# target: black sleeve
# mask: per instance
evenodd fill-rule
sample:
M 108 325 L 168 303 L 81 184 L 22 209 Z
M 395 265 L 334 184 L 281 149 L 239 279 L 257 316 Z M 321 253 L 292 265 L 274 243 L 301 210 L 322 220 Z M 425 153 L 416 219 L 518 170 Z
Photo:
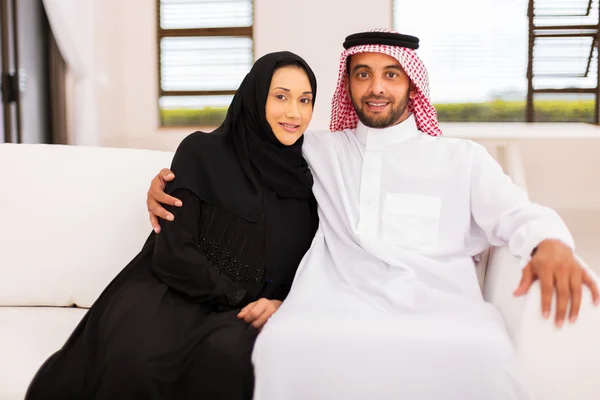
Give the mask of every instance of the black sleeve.
M 190 191 L 185 189 L 176 189 L 172 194 L 183 202 L 183 207 L 164 206 L 175 217 L 175 221 L 160 220 L 161 232 L 156 236 L 151 268 L 158 278 L 174 290 L 180 292 L 192 301 L 215 305 L 219 308 L 234 308 L 246 302 L 249 293 L 227 276 L 215 265 L 210 262 L 199 245 L 199 233 L 198 229 L 201 213 L 202 201 Z

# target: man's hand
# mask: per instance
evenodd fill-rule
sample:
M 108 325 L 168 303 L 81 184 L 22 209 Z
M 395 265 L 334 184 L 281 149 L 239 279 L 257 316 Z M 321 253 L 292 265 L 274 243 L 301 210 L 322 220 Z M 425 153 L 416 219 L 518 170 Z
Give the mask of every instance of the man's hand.
M 264 298 L 258 300 L 249 304 L 240 311 L 237 318 L 243 319 L 247 323 L 251 323 L 255 328 L 260 330 L 271 316 L 280 306 L 282 302 L 278 300 L 271 300 Z
M 582 293 L 582 286 L 587 286 L 591 291 L 595 306 L 600 304 L 600 297 L 597 285 L 588 272 L 577 262 L 571 249 L 558 240 L 544 240 L 539 245 L 529 263 L 523 270 L 522 280 L 514 293 L 515 296 L 521 296 L 527 293 L 533 282 L 539 278 L 541 284 L 542 310 L 544 318 L 549 319 L 554 290 L 556 293 L 556 304 L 557 308 L 555 322 L 559 329 L 563 325 L 569 303 L 570 303 L 569 320 L 572 323 L 576 321 L 580 309 Z
M 161 229 L 157 217 L 171 221 L 174 221 L 174 216 L 161 206 L 164 204 L 168 204 L 178 207 L 182 207 L 182 202 L 178 199 L 168 195 L 164 191 L 166 183 L 175 179 L 175 175 L 168 169 L 162 169 L 158 175 L 151 181 L 150 187 L 147 193 L 147 207 L 151 224 L 155 232 L 159 233 Z

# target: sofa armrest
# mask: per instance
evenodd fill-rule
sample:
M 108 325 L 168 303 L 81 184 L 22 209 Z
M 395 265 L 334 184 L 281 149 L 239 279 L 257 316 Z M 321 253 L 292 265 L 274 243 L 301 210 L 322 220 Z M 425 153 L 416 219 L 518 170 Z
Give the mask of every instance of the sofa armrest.
M 521 277 L 521 271 L 518 261 L 506 247 L 492 249 L 487 267 L 483 293 L 486 301 L 494 305 L 501 313 L 521 364 L 538 399 L 544 400 L 563 399 L 600 399 L 600 308 L 593 306 L 590 291 L 584 288 L 579 320 L 574 324 L 566 322 L 562 329 L 556 329 L 552 319 L 544 320 L 541 314 L 541 289 L 538 281 L 533 285 L 527 295 L 516 299 L 512 294 L 518 285 Z M 551 315 L 555 313 L 554 303 Z M 593 274 L 585 264 L 581 264 Z

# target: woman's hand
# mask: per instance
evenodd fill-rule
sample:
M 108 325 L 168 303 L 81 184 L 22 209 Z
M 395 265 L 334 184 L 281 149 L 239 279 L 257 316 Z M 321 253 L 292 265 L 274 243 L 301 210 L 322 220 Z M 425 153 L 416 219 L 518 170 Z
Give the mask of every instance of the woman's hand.
M 246 323 L 250 323 L 254 327 L 260 331 L 264 325 L 271 316 L 280 306 L 282 302 L 278 300 L 271 300 L 264 298 L 258 300 L 249 304 L 242 309 L 238 315 L 238 318 L 243 319 Z

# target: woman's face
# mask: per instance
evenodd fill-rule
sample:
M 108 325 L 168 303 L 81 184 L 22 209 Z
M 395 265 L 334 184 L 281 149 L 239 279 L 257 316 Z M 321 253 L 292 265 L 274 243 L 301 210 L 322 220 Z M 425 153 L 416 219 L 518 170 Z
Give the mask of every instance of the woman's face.
M 276 137 L 281 143 L 287 146 L 291 146 L 302 136 L 311 120 L 313 111 L 313 95 L 311 86 L 307 75 L 303 69 L 295 65 L 291 65 L 277 69 L 273 75 L 266 103 L 266 118 Z

